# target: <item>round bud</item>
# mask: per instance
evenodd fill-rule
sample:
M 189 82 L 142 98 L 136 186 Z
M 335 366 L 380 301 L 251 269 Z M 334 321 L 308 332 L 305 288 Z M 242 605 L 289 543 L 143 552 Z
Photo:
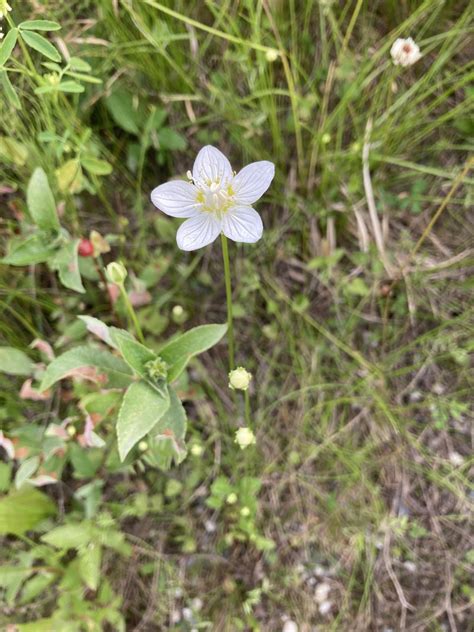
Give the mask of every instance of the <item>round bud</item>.
M 145 441 L 143 440 L 138 443 L 138 448 L 141 452 L 145 452 L 148 448 L 148 443 Z
M 248 517 L 250 514 L 250 509 L 247 507 L 245 506 L 241 508 L 240 513 L 242 517 Z
M 229 373 L 229 388 L 236 390 L 247 390 L 249 385 L 252 378 L 252 374 L 242 367 L 238 367 Z
M 68 427 L 67 425 L 67 432 L 70 437 L 74 437 L 76 433 L 77 432 L 75 427 L 73 425 L 69 425 Z
M 125 267 L 122 263 L 118 262 L 112 262 L 106 266 L 106 274 L 109 281 L 117 285 L 122 285 L 127 277 L 127 271 Z
M 276 61 L 277 60 L 279 56 L 279 52 L 275 49 L 269 49 L 268 51 L 267 49 L 265 56 L 267 61 L 271 63 Z
M 204 450 L 203 446 L 199 444 L 193 444 L 191 447 L 191 454 L 194 456 L 199 457 L 203 454 Z
M 237 430 L 235 434 L 235 442 L 239 445 L 242 450 L 256 443 L 256 438 L 254 434 L 250 428 L 246 427 L 242 427 Z
M 89 257 L 94 255 L 94 248 L 92 243 L 90 240 L 86 238 L 82 238 L 79 244 L 78 249 L 78 255 L 82 257 Z
M 236 503 L 238 499 L 237 494 L 233 492 L 229 494 L 226 499 L 227 504 L 232 505 Z

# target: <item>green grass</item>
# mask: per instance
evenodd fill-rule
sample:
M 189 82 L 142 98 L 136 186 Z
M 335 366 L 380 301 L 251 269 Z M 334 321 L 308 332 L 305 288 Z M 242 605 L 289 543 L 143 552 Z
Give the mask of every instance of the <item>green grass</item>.
M 23 108 L 15 110 L 5 98 L 0 101 L 0 186 L 13 190 L 0 196 L 2 253 L 25 219 L 25 190 L 34 166 L 43 166 L 63 207 L 62 223 L 77 238 L 94 229 L 108 237 L 113 249 L 103 260 L 123 259 L 130 272 L 148 283 L 152 304 L 136 311 L 148 343 L 156 348 L 160 340 L 181 328 L 172 318 L 172 306 L 182 305 L 188 317 L 185 326 L 226 321 L 225 290 L 219 243 L 189 255 L 176 249 L 176 221 L 159 214 L 148 201 L 150 189 L 176 175 L 185 175 L 201 146 L 210 142 L 224 151 L 236 169 L 250 161 L 268 159 L 276 163 L 276 180 L 259 206 L 265 225 L 264 238 L 254 246 L 230 244 L 235 320 L 236 360 L 253 373 L 251 403 L 257 446 L 241 452 L 232 439 L 244 416 L 243 401 L 228 389 L 225 343 L 193 361 L 190 381 L 179 383 L 189 416 L 188 443 L 204 450 L 165 472 L 138 461 L 124 472 L 105 462 L 91 475 L 84 464 L 63 471 L 61 484 L 44 488 L 61 510 L 44 529 L 88 518 L 77 489 L 100 480 L 97 515 L 110 517 L 132 552 L 128 559 L 106 549 L 101 568 L 108 587 L 69 596 L 71 576 L 22 604 L 22 592 L 9 598 L 6 576 L 0 572 L 0 622 L 28 623 L 62 608 L 80 614 L 83 600 L 91 605 L 84 622 L 63 630 L 106 629 L 90 615 L 103 605 L 124 617 L 127 630 L 281 630 L 287 617 L 303 630 L 467 630 L 472 592 L 469 582 L 470 427 L 472 396 L 474 222 L 472 214 L 472 84 L 474 68 L 468 52 L 474 17 L 469 2 L 267 0 L 263 1 L 97 1 L 12 3 L 14 22 L 41 17 L 62 23 L 58 34 L 70 54 L 86 59 L 101 84 L 88 84 L 83 95 L 34 95 L 34 90 L 46 70 L 35 52 L 28 58 L 18 46 L 8 67 Z M 63 288 L 44 264 L 27 268 L 0 267 L 0 343 L 27 350 L 34 337 L 48 340 L 60 353 L 82 336 L 74 318 L 81 312 L 118 324 L 93 271 L 82 296 Z M 1 375 L 0 380 L 0 421 L 5 434 L 82 415 L 78 404 L 91 388 L 80 384 L 48 401 L 32 402 L 18 397 L 22 379 Z M 88 151 L 111 163 L 111 175 L 90 175 L 88 186 L 76 193 L 61 184 L 61 166 Z M 125 132 L 113 117 L 107 99 L 119 89 L 130 94 L 133 108 L 142 108 L 137 132 Z M 4 538 L 1 557 L 5 565 L 27 565 L 37 558 L 38 534 L 27 539 Z M 424 57 L 410 69 L 394 68 L 388 51 L 395 38 L 411 36 L 419 44 Z M 386 254 L 377 245 L 363 181 L 363 148 L 369 143 L 370 178 Z M 149 121 L 154 108 L 167 111 L 166 126 L 180 138 L 158 152 L 152 146 L 158 132 Z M 220 476 L 239 497 L 237 504 L 211 503 Z M 257 499 L 251 529 L 240 527 L 239 509 Z M 204 602 L 191 623 L 181 617 L 197 597 Z M 329 585 L 327 613 L 314 592 L 324 583 Z M 102 433 L 110 447 L 114 440 L 114 419 L 108 420 Z M 245 476 L 261 481 L 260 490 L 248 493 Z M 26 159 L 13 152 L 5 139 L 16 140 Z M 47 143 L 37 136 L 46 131 L 62 139 Z M 56 558 L 45 565 L 63 568 Z

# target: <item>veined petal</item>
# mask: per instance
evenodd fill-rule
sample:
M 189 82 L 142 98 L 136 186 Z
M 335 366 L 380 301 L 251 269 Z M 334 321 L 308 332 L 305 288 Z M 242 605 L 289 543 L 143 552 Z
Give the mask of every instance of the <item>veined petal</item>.
M 269 187 L 274 176 L 275 171 L 275 167 L 273 163 L 269 161 L 258 161 L 245 166 L 235 177 L 232 183 L 232 187 L 235 193 L 235 198 L 238 204 L 247 205 L 252 204 L 260 198 Z
M 160 185 L 151 192 L 151 201 L 161 211 L 173 217 L 188 218 L 195 216 L 201 206 L 197 201 L 198 190 L 195 186 L 188 182 L 177 180 Z
M 178 229 L 176 238 L 178 247 L 182 250 L 187 251 L 192 251 L 203 247 L 213 242 L 221 232 L 221 222 L 210 213 L 199 213 L 198 215 L 185 221 Z
M 230 181 L 233 176 L 232 168 L 229 161 L 223 153 L 215 147 L 209 145 L 202 148 L 199 152 L 194 162 L 192 174 L 196 184 L 200 183 L 207 184 L 211 182 Z
M 252 243 L 256 242 L 261 238 L 263 231 L 263 224 L 260 216 L 252 207 L 246 206 L 237 206 L 230 209 L 222 218 L 222 231 L 225 236 L 237 242 Z

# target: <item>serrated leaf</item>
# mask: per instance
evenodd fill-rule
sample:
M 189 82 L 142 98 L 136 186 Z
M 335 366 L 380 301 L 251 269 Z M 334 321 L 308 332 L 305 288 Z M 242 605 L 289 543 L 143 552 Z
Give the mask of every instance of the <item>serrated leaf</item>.
M 51 21 L 47 20 L 29 20 L 21 23 L 17 26 L 20 30 L 39 31 L 55 31 L 61 29 L 61 25 L 56 22 Z
M 211 324 L 196 327 L 173 339 L 164 345 L 159 352 L 160 357 L 167 362 L 170 367 L 168 374 L 168 381 L 170 382 L 176 379 L 184 369 L 191 358 L 207 350 L 219 342 L 227 331 L 227 325 Z
M 15 27 L 8 32 L 3 41 L 0 47 L 0 66 L 3 66 L 9 58 L 16 44 L 18 36 L 18 31 Z
M 73 240 L 61 248 L 55 255 L 50 264 L 53 269 L 58 271 L 59 277 L 63 285 L 68 288 L 80 293 L 84 293 L 85 291 L 79 270 L 78 253 L 78 247 L 81 240 Z
M 83 156 L 81 160 L 82 165 L 88 171 L 93 174 L 102 176 L 109 175 L 112 171 L 112 165 L 104 160 L 98 159 L 92 156 Z
M 68 524 L 54 528 L 46 534 L 41 537 L 41 540 L 59 549 L 67 550 L 72 548 L 79 549 L 86 546 L 90 543 L 93 536 L 93 532 L 91 524 L 85 520 L 83 523 Z
M 82 377 L 98 383 L 106 384 L 110 388 L 122 388 L 129 385 L 132 378 L 132 372 L 126 363 L 105 350 L 87 346 L 81 346 L 70 350 L 54 359 L 46 369 L 39 391 L 45 391 L 58 381 L 72 375 Z
M 22 535 L 26 532 L 35 528 L 44 519 L 56 513 L 56 507 L 49 497 L 32 487 L 28 486 L 20 490 L 11 493 L 7 496 L 0 498 L 0 534 L 7 534 Z
M 7 97 L 13 107 L 20 110 L 22 106 L 14 87 L 12 84 L 6 71 L 0 71 L 0 82 Z
M 43 236 L 35 234 L 22 241 L 14 243 L 11 250 L 1 261 L 2 263 L 15 266 L 31 265 L 47 261 L 55 253 L 55 248 L 45 242 Z
M 125 394 L 119 413 L 117 428 L 118 448 L 121 461 L 124 461 L 130 451 L 160 420 L 171 404 L 168 392 L 161 394 L 144 382 L 136 382 L 129 386 Z
M 34 456 L 26 459 L 22 462 L 16 474 L 15 479 L 15 485 L 18 490 L 27 480 L 31 478 L 38 468 L 40 461 L 38 456 Z
M 97 590 L 99 584 L 101 567 L 102 551 L 101 546 L 97 544 L 91 543 L 85 549 L 80 552 L 79 559 L 79 571 L 81 578 L 89 589 L 95 591 Z
M 27 354 L 20 350 L 9 346 L 0 347 L 0 372 L 6 373 L 10 375 L 15 375 L 28 376 L 32 374 L 35 367 L 35 364 Z
M 27 203 L 28 209 L 33 220 L 41 229 L 48 230 L 59 230 L 60 226 L 57 214 L 55 201 L 45 172 L 41 167 L 37 167 L 33 173 L 30 179 L 27 190 Z
M 61 62 L 61 56 L 55 47 L 45 38 L 34 31 L 22 30 L 21 32 L 21 36 L 25 43 L 30 47 L 42 54 L 42 55 L 55 62 Z

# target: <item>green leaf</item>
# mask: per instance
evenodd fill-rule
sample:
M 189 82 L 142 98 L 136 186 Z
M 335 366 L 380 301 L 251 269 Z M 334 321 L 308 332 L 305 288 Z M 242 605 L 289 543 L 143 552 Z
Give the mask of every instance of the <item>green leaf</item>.
M 71 57 L 68 63 L 71 70 L 79 72 L 89 73 L 92 69 L 89 63 L 77 57 Z
M 138 136 L 140 132 L 141 122 L 141 116 L 138 111 L 133 107 L 133 96 L 123 90 L 117 90 L 105 99 L 106 106 L 115 122 L 115 123 L 125 131 L 134 134 Z
M 27 190 L 27 203 L 28 209 L 33 220 L 41 229 L 48 230 L 59 230 L 60 226 L 57 214 L 55 201 L 51 191 L 46 173 L 41 167 L 37 167 L 33 173 L 30 179 Z
M 207 350 L 219 342 L 227 331 L 227 325 L 211 324 L 196 327 L 173 339 L 162 347 L 159 353 L 160 357 L 167 362 L 170 366 L 168 373 L 168 381 L 170 382 L 176 379 L 182 372 L 192 357 Z
M 81 159 L 81 163 L 86 170 L 95 175 L 103 176 L 108 175 L 113 172 L 112 165 L 106 161 L 98 159 L 92 156 L 83 156 Z
M 15 485 L 18 490 L 27 480 L 31 478 L 38 468 L 40 461 L 39 456 L 35 456 L 26 459 L 22 462 L 16 474 L 15 479 Z
M 77 82 L 72 80 L 63 81 L 57 85 L 57 90 L 61 92 L 68 93 L 81 93 L 85 91 L 85 87 Z
M 7 492 L 10 486 L 12 466 L 11 463 L 6 463 L 0 460 L 0 492 Z
M 29 485 L 21 490 L 13 492 L 6 496 L 0 499 L 0 534 L 7 534 L 22 535 L 26 532 L 35 528 L 44 519 L 56 513 L 56 507 L 49 497 Z
M 40 53 L 44 56 L 55 62 L 61 62 L 61 56 L 55 47 L 45 38 L 34 31 L 22 30 L 21 35 L 22 38 L 27 45 Z
M 56 580 L 56 573 L 42 571 L 41 574 L 36 575 L 24 583 L 21 593 L 20 604 L 23 605 L 31 602 L 42 593 Z
M 61 26 L 57 23 L 52 21 L 46 20 L 28 20 L 30 21 L 25 21 L 19 24 L 18 27 L 20 30 L 39 31 L 55 31 L 61 29 Z
M 90 590 L 96 591 L 99 585 L 101 565 L 102 553 L 101 545 L 90 543 L 84 550 L 80 552 L 79 559 L 79 571 L 81 578 Z
M 17 109 L 21 109 L 21 103 L 13 86 L 6 71 L 0 71 L 0 82 L 7 97 L 13 107 Z
M 14 243 L 11 250 L 1 261 L 2 263 L 15 266 L 31 265 L 44 262 L 48 260 L 53 255 L 55 251 L 54 247 L 46 243 L 42 235 L 35 234 L 22 241 Z
M 35 366 L 34 362 L 29 357 L 29 356 L 22 351 L 12 347 L 4 346 L 0 348 L 0 372 L 6 373 L 10 375 L 17 375 L 28 376 L 32 374 Z
M 58 381 L 67 377 L 82 377 L 111 388 L 122 388 L 129 385 L 132 378 L 132 373 L 126 363 L 105 350 L 87 346 L 81 346 L 70 350 L 54 359 L 46 369 L 39 391 L 45 391 Z
M 170 406 L 169 393 L 161 394 L 143 382 L 136 382 L 129 386 L 125 394 L 119 413 L 117 428 L 118 448 L 121 461 L 124 461 L 126 457 L 135 444 L 147 434 L 158 422 Z
M 0 155 L 8 161 L 13 163 L 17 166 L 24 166 L 28 159 L 28 149 L 24 144 L 8 136 L 2 136 L 0 139 Z M 2 75 L 6 73 L 3 72 Z
M 124 359 L 134 372 L 147 381 L 148 379 L 147 373 L 144 365 L 148 362 L 156 359 L 156 354 L 130 336 L 128 332 L 113 327 L 109 329 L 112 341 L 121 353 Z
M 174 151 L 182 150 L 186 149 L 187 145 L 186 139 L 182 135 L 170 128 L 166 127 L 160 130 L 157 135 L 158 138 L 159 148 L 163 150 Z
M 7 34 L 3 40 L 2 44 L 0 47 L 0 66 L 3 66 L 9 58 L 16 44 L 18 36 L 18 29 L 12 28 Z
M 152 430 L 150 434 L 150 445 L 145 457 L 146 461 L 152 466 L 159 467 L 164 470 L 169 469 L 173 460 L 178 464 L 183 461 L 187 453 L 184 442 L 187 423 L 187 417 L 186 412 L 180 400 L 172 388 L 168 387 L 170 399 L 170 407 Z
M 68 524 L 54 528 L 46 534 L 41 537 L 42 541 L 59 549 L 66 550 L 73 548 L 79 549 L 88 545 L 91 541 L 93 534 L 91 523 L 85 521 L 81 523 Z
M 81 240 L 73 240 L 61 248 L 55 255 L 50 262 L 52 269 L 57 270 L 62 284 L 66 287 L 80 293 L 84 293 L 85 291 L 79 270 L 78 253 L 78 247 Z

